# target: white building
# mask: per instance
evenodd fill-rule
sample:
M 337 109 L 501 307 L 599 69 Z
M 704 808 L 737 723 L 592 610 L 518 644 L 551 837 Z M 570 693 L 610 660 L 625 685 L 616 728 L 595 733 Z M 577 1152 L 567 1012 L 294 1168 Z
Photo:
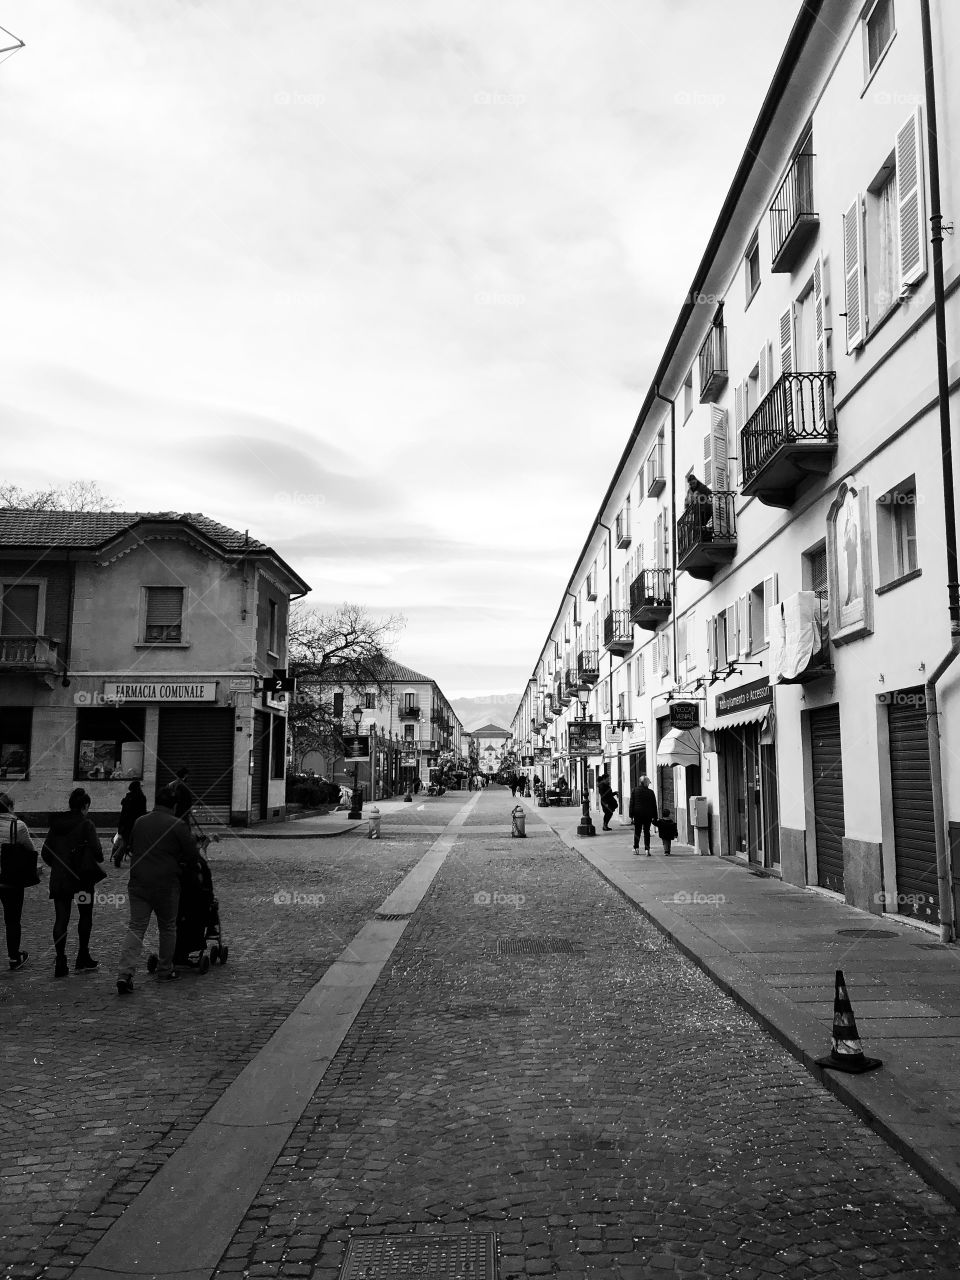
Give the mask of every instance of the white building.
M 594 716 L 623 729 L 623 741 L 607 748 L 614 781 L 625 798 L 641 771 L 653 776 L 661 804 L 675 805 L 682 838 L 689 835 L 687 799 L 699 793 L 708 797 L 712 852 L 748 861 L 795 884 L 838 893 L 867 912 L 895 912 L 931 926 L 952 915 L 952 898 L 937 881 L 945 866 L 948 818 L 960 818 L 960 732 L 956 727 L 960 662 L 937 680 L 943 768 L 928 749 L 924 683 L 952 651 L 947 548 L 957 541 L 945 494 L 956 479 L 943 464 L 942 423 L 955 406 L 960 365 L 939 363 L 935 305 L 942 302 L 947 341 L 956 347 L 959 272 L 956 237 L 943 239 L 943 290 L 934 271 L 937 194 L 930 179 L 939 158 L 939 202 L 949 219 L 960 212 L 960 104 L 949 75 L 948 53 L 960 48 L 960 4 L 932 2 L 932 77 L 925 82 L 921 5 L 885 0 L 862 6 L 825 0 L 802 6 L 694 278 L 520 701 L 512 728 L 519 742 L 549 742 L 557 769 L 566 771 L 567 728 L 579 690 Z M 700 728 L 671 732 L 671 705 L 693 700 Z M 707 501 L 684 508 L 688 475 L 710 486 Z M 935 102 L 938 138 L 928 131 Z

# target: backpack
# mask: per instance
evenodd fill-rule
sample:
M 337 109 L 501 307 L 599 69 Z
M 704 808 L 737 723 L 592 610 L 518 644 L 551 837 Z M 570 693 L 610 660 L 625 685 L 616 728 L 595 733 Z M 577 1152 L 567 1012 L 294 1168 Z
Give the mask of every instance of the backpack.
M 28 849 L 17 842 L 16 819 L 11 819 L 8 831 L 8 839 L 0 845 L 0 884 L 8 887 L 21 888 L 34 886 L 40 883 L 40 877 L 36 851 Z

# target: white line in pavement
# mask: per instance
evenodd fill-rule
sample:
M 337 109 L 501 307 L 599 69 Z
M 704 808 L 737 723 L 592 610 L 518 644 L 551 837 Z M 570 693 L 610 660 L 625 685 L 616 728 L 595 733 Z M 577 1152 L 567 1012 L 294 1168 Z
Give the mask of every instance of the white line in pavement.
M 263 1182 L 279 1156 L 409 922 L 370 920 L 363 927 L 176 1151 L 94 1247 L 72 1280 L 209 1280 Z M 407 915 L 417 908 L 457 838 L 456 832 L 441 834 L 376 912 Z M 453 816 L 447 828 L 460 828 L 480 797 L 478 792 Z

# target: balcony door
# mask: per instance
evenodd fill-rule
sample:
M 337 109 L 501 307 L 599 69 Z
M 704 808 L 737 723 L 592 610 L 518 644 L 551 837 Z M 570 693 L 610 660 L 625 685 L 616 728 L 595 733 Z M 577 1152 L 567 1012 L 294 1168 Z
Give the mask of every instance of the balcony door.
M 817 350 L 814 293 L 812 278 L 807 288 L 797 300 L 794 310 L 794 339 L 795 367 L 798 372 L 811 372 L 817 370 Z

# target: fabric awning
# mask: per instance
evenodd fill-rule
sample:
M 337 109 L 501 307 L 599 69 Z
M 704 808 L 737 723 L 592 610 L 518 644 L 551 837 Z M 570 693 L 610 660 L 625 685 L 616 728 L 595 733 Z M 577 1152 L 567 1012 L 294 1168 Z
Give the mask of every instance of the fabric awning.
M 709 731 L 715 732 L 720 729 L 740 727 L 749 724 L 763 722 L 773 711 L 772 705 L 768 703 L 757 707 L 747 708 L 730 715 L 712 719 L 705 721 L 701 727 Z
M 700 765 L 700 739 L 699 730 L 691 730 L 674 728 L 668 731 L 658 745 L 657 754 L 657 766 L 681 765 L 679 766 Z

